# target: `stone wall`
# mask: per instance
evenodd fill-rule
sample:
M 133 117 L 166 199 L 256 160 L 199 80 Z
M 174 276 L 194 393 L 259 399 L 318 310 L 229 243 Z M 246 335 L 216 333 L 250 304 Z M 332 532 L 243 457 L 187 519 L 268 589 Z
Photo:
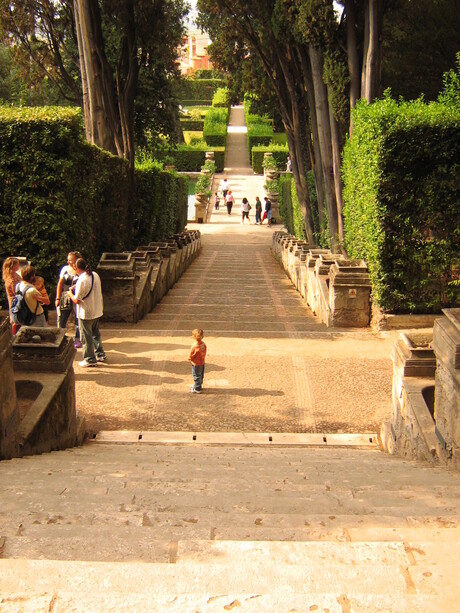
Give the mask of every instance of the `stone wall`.
M 279 231 L 273 234 L 273 254 L 314 314 L 329 327 L 365 327 L 369 325 L 370 315 L 370 293 L 371 289 L 367 267 L 363 260 L 349 260 L 338 254 L 334 254 L 330 250 L 317 248 L 285 232 Z
M 84 419 L 77 415 L 75 397 L 75 379 L 73 367 L 73 360 L 76 352 L 71 338 L 67 337 L 64 330 L 52 327 L 42 328 L 23 326 L 15 337 L 12 337 L 8 319 L 6 317 L 0 326 L 1 366 L 0 370 L 1 384 L 1 406 L 0 459 L 29 455 L 72 447 L 83 442 L 85 431 Z
M 101 278 L 104 301 L 104 321 L 111 321 L 136 323 L 154 308 L 174 285 L 198 254 L 201 248 L 201 235 L 199 231 L 186 231 L 165 240 L 138 246 L 136 250 L 117 253 L 103 253 L 96 270 Z
M 439 462 L 460 469 L 460 309 L 444 309 L 444 317 L 438 317 L 435 321 L 432 334 L 418 332 L 402 333 L 393 350 L 393 412 L 390 420 L 382 424 L 381 433 L 381 441 L 384 449 L 390 453 L 432 462 Z
M 16 391 L 14 379 L 13 360 L 12 338 L 10 325 L 8 316 L 0 319 L 0 459 L 7 459 L 17 455 L 17 448 L 16 435 L 19 424 L 19 414 L 17 406 Z

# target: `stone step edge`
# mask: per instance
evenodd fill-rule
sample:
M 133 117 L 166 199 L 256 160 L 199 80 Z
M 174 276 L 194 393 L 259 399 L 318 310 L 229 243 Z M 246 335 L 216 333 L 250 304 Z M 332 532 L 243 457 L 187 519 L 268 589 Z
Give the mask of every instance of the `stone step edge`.
M 125 430 L 115 431 L 101 430 L 88 439 L 88 443 L 152 444 L 215 445 L 246 446 L 267 446 L 275 447 L 279 446 L 332 447 L 347 447 L 380 449 L 377 433 L 276 433 L 240 432 L 197 432 L 175 431 L 151 431 L 137 430 L 131 431 Z

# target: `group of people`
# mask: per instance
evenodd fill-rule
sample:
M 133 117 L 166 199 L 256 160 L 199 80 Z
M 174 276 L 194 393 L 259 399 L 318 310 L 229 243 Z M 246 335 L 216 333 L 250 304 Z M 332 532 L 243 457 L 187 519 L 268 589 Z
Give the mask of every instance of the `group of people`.
M 262 225 L 264 220 L 267 219 L 267 225 L 270 226 L 272 222 L 272 203 L 268 197 L 264 197 L 264 211 L 259 197 L 256 197 L 255 206 L 255 225 Z M 229 186 L 227 178 L 223 178 L 220 184 L 220 189 L 222 196 L 227 208 L 228 215 L 231 214 L 235 199 Z M 241 207 L 242 218 L 241 223 L 245 223 L 246 218 L 250 224 L 249 213 L 252 207 L 247 198 L 243 196 Z M 221 199 L 218 192 L 215 192 L 215 209 L 220 210 L 220 203 Z
M 61 268 L 57 285 L 55 304 L 57 315 L 57 326 L 65 329 L 70 316 L 73 312 L 75 317 L 75 330 L 74 347 L 83 349 L 83 360 L 79 362 L 79 367 L 92 367 L 107 359 L 102 345 L 99 327 L 99 321 L 103 314 L 103 302 L 101 282 L 98 274 L 94 272 L 79 252 L 71 250 L 67 257 L 67 264 Z M 13 300 L 18 292 L 22 294 L 29 310 L 34 316 L 33 326 L 44 327 L 48 325 L 48 307 L 50 300 L 42 277 L 37 276 L 35 267 L 29 264 L 21 268 L 19 258 L 7 257 L 2 265 L 2 275 L 8 300 L 13 335 L 18 332 L 20 325 L 13 320 L 11 309 Z

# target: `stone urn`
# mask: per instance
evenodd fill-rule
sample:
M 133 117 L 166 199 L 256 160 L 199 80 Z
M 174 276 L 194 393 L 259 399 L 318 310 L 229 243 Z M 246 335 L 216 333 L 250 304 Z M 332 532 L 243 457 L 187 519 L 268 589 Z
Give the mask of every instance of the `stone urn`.
M 205 223 L 206 221 L 207 210 L 209 203 L 209 196 L 204 193 L 195 193 L 195 221 L 198 223 Z

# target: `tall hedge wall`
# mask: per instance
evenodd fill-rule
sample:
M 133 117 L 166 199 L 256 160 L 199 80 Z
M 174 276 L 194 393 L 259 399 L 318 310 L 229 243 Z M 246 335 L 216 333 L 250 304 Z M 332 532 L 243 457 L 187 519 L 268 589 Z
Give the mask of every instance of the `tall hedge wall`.
M 205 155 L 206 151 L 214 151 L 214 154 L 217 172 L 223 172 L 225 151 L 225 147 L 211 147 L 204 143 L 196 144 L 179 144 L 176 148 L 168 150 L 168 155 L 177 170 L 183 172 L 200 172 L 201 168 L 205 162 Z
M 252 167 L 254 172 L 258 174 L 263 174 L 263 164 L 264 154 L 267 152 L 271 152 L 276 162 L 279 169 L 283 170 L 286 168 L 287 158 L 289 154 L 288 146 L 271 143 L 268 145 L 258 145 L 252 147 Z
M 425 104 L 421 101 L 398 103 L 388 98 L 371 105 L 359 104 L 353 114 L 354 128 L 352 137 L 347 141 L 343 156 L 344 208 L 346 247 L 352 257 L 364 258 L 368 263 L 372 282 L 374 302 L 387 312 L 438 312 L 442 307 L 460 305 L 459 286 L 452 283 L 460 268 L 460 110 L 438 103 Z
M 179 100 L 184 101 L 205 100 L 212 101 L 213 96 L 217 89 L 225 87 L 225 82 L 221 79 L 196 79 L 187 77 L 179 80 L 177 92 Z
M 24 255 L 31 261 L 45 278 L 50 293 L 56 285 L 56 272 L 65 263 L 68 250 L 79 249 L 93 264 L 97 263 L 103 251 L 120 251 L 136 245 L 142 228 L 142 242 L 171 234 L 185 225 L 187 202 L 187 188 L 183 179 L 155 168 L 143 169 L 135 174 L 135 184 L 138 188 L 138 198 L 129 176 L 127 162 L 84 142 L 81 114 L 79 110 L 53 107 L 17 109 L 0 106 L 0 261 L 9 255 Z M 3 283 L 0 299 L 4 305 Z

